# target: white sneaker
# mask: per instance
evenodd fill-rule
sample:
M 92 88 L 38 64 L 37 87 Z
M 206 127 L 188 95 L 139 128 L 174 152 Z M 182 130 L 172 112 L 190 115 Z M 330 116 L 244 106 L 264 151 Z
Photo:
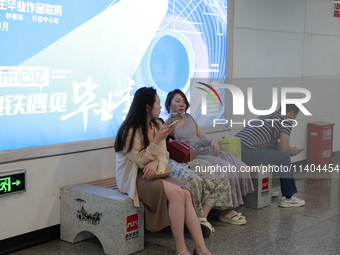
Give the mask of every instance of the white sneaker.
M 295 198 L 297 197 L 292 196 L 291 198 L 287 199 L 286 197 L 282 197 L 278 205 L 278 206 L 283 207 L 298 207 L 303 206 L 305 205 L 305 201 L 301 199 Z

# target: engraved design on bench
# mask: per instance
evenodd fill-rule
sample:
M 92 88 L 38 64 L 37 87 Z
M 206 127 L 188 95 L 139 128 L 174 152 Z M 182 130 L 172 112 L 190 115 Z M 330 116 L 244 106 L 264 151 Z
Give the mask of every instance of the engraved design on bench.
M 89 214 L 85 209 L 83 205 L 82 205 L 80 210 L 77 210 L 77 217 L 79 221 L 85 221 L 90 224 L 94 225 L 98 225 L 103 215 L 102 213 L 96 212 L 93 214 Z M 75 200 L 78 202 L 82 203 L 86 203 L 86 201 L 82 199 L 76 198 Z

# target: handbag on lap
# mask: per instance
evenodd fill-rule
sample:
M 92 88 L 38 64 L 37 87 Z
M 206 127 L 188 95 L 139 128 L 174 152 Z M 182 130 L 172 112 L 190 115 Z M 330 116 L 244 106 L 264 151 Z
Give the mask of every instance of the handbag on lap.
M 214 148 L 215 147 L 211 146 L 210 141 L 205 138 L 203 138 L 201 139 L 195 143 L 193 147 L 197 150 L 199 156 L 200 155 L 214 155 Z
M 176 162 L 181 163 L 185 163 L 190 161 L 196 158 L 197 156 L 197 150 L 188 144 L 183 141 L 174 140 L 172 141 L 168 141 L 166 142 L 168 153 L 169 151 L 170 157 L 170 158 L 174 159 Z
M 154 179 L 166 177 L 171 174 L 173 170 L 172 169 L 169 165 L 167 165 L 165 170 L 164 172 L 156 171 L 153 177 L 149 179 Z

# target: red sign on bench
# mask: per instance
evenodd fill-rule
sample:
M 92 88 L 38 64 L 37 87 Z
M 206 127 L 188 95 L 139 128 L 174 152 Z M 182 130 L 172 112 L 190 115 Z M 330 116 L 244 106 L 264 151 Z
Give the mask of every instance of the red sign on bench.
M 134 231 L 132 230 L 137 230 L 138 228 L 138 214 L 134 214 L 134 215 L 127 216 L 127 227 L 126 231 L 129 232 Z

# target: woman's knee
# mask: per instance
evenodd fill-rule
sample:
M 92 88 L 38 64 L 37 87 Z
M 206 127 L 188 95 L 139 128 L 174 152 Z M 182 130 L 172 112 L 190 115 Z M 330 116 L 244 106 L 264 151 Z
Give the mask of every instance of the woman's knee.
M 183 191 L 184 197 L 185 195 L 185 200 L 191 202 L 192 202 L 192 197 L 190 191 L 189 191 L 186 189 L 182 189 Z
M 169 201 L 172 200 L 183 201 L 185 200 L 185 196 L 182 188 L 178 186 L 171 183 L 170 183 L 163 181 L 164 183 L 165 191 Z

